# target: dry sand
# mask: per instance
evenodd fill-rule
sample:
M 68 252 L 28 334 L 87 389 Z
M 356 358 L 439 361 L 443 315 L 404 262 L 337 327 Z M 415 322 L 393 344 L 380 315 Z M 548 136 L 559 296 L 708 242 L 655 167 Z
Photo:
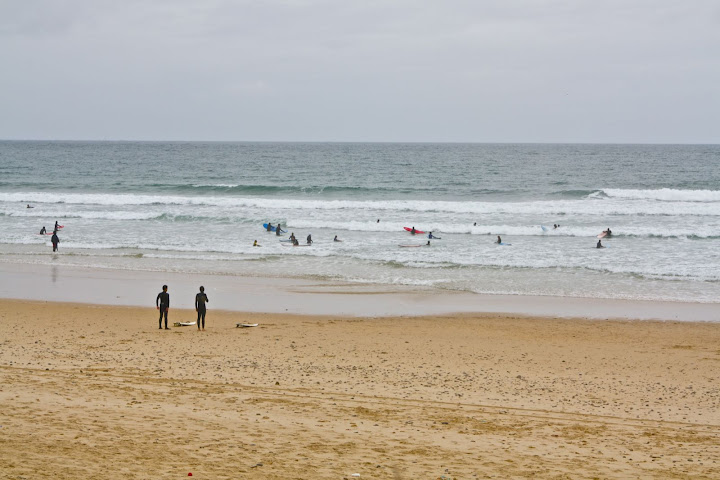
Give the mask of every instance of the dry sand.
M 330 317 L 245 314 L 209 310 L 207 332 L 188 327 L 158 330 L 155 309 L 0 300 L 0 477 L 14 479 L 57 478 L 79 479 L 186 478 L 191 471 L 194 478 L 343 479 L 357 473 L 363 478 L 720 478 L 720 323 L 601 321 L 468 315 L 358 319 Z M 194 311 L 170 310 L 170 322 L 192 319 Z M 258 328 L 234 329 L 237 322 L 259 322 Z

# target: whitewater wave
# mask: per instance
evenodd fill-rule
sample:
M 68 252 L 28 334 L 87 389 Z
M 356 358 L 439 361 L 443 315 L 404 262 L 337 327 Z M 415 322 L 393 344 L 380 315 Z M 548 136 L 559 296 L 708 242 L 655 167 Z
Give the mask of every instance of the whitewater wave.
M 630 202 L 617 199 L 605 202 L 577 200 L 514 202 L 463 202 L 420 200 L 393 200 L 381 201 L 277 199 L 250 197 L 184 196 L 77 193 L 50 194 L 37 192 L 0 193 L 0 202 L 116 206 L 174 205 L 185 206 L 204 206 L 236 209 L 241 208 L 271 209 L 276 211 L 297 210 L 324 210 L 328 211 L 377 212 L 437 213 L 519 215 L 560 216 L 581 215 L 657 215 L 720 216 L 720 202 L 679 201 L 675 202 L 661 202 L 645 199 Z
M 600 196 L 603 192 L 607 198 L 629 199 L 638 200 L 654 200 L 668 202 L 720 202 L 720 191 L 714 190 L 686 190 L 663 188 L 664 189 L 644 190 L 622 189 L 603 189 L 590 195 Z

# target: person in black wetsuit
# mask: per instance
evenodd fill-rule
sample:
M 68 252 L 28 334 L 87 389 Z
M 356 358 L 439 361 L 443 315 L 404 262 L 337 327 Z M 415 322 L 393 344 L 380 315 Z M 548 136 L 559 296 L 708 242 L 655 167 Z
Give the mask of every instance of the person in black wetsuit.
M 501 244 L 502 242 L 501 237 L 498 234 L 497 239 L 498 240 L 494 243 Z
M 314 242 L 313 241 L 310 233 L 309 235 L 308 235 L 306 240 L 308 245 L 310 245 Z
M 602 240 L 598 240 L 596 247 L 597 248 L 606 248 L 602 245 L 601 241 Z
M 198 315 L 197 320 L 198 331 L 201 329 L 201 320 L 202 322 L 202 330 L 205 331 L 205 322 L 206 308 L 205 304 L 209 302 L 208 296 L 204 293 L 204 287 L 200 285 L 200 292 L 196 295 L 195 304 L 195 308 Z
M 53 252 L 56 252 L 58 249 L 59 238 L 56 233 L 57 232 L 54 232 L 51 238 L 51 240 L 53 247 Z
M 170 302 L 169 298 L 169 294 L 167 293 L 168 287 L 167 285 L 163 285 L 162 290 L 158 295 L 156 299 L 156 306 L 160 313 L 159 320 L 159 329 L 162 329 L 162 321 L 164 315 L 165 323 L 165 329 L 169 330 L 168 325 L 168 313 Z
M 54 226 L 54 230 L 57 231 L 59 229 L 59 225 L 58 221 L 56 221 Z
M 281 236 L 281 230 L 279 222 L 276 228 L 276 236 Z
M 268 223 L 266 229 L 267 232 L 271 232 L 273 227 L 271 223 Z
M 40 232 L 41 235 L 44 235 L 47 231 L 45 226 L 43 226 Z

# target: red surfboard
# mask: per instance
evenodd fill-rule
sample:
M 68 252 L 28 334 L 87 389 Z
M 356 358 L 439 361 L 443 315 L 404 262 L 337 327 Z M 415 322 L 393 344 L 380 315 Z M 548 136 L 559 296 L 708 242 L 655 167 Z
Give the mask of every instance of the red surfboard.
M 426 232 L 415 229 L 415 234 L 422 234 L 426 233 Z M 404 230 L 411 232 L 412 232 L 412 228 L 408 227 L 404 227 Z

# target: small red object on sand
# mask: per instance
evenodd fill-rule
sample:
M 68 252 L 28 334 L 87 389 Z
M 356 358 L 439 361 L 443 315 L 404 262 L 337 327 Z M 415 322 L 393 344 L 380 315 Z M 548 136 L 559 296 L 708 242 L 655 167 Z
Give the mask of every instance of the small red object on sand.
M 192 473 L 190 472 L 189 471 L 188 476 L 192 476 Z

